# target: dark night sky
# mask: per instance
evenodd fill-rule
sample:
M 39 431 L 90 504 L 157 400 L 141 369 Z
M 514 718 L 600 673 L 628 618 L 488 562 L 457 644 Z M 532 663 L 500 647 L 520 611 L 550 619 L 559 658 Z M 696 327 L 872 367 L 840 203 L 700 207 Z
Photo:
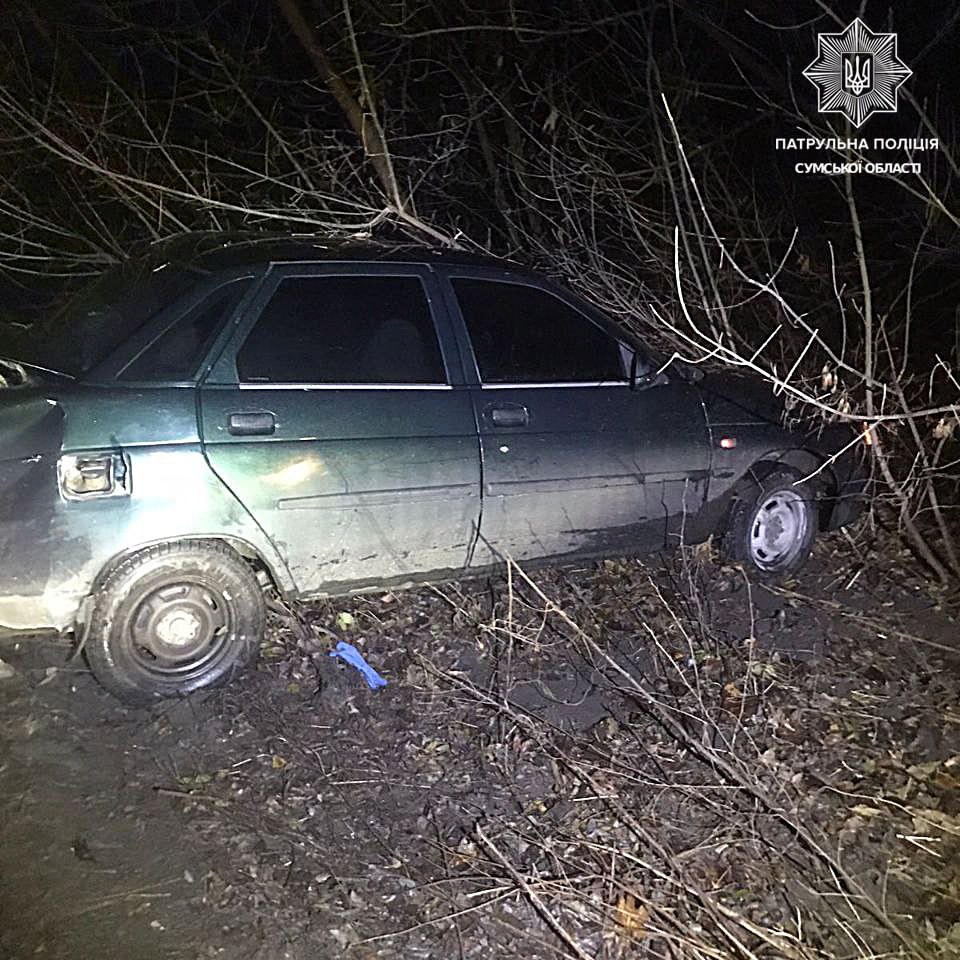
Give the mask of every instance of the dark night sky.
M 955 142 L 956 41 L 960 11 L 939 4 L 832 3 L 839 25 L 816 2 L 679 2 L 644 5 L 613 0 L 542 7 L 489 2 L 411 6 L 357 1 L 350 7 L 359 46 L 405 182 L 416 183 L 416 209 L 443 229 L 458 229 L 496 251 L 534 256 L 510 241 L 505 220 L 518 206 L 490 189 L 488 149 L 502 171 L 535 141 L 566 151 L 564 122 L 551 139 L 544 135 L 552 107 L 571 103 L 591 128 L 624 148 L 601 158 L 626 177 L 635 158 L 651 156 L 657 104 L 646 93 L 652 63 L 676 113 L 685 144 L 706 177 L 722 179 L 744 223 L 730 222 L 729 230 L 760 232 L 781 244 L 799 226 L 801 251 L 815 264 L 825 264 L 828 241 L 848 260 L 852 240 L 840 178 L 801 176 L 792 170 L 798 156 L 773 149 L 776 137 L 795 135 L 806 121 L 817 123 L 815 90 L 800 73 L 816 53 L 816 33 L 837 30 L 858 13 L 874 31 L 897 31 L 900 57 L 915 71 L 904 88 L 927 107 L 945 141 Z M 210 150 L 255 166 L 272 145 L 250 104 L 294 142 L 309 132 L 325 161 L 333 146 L 359 154 L 357 141 L 310 59 L 271 0 L 117 0 L 111 3 L 14 0 L 0 18 L 0 39 L 9 55 L 0 86 L 35 116 L 48 96 L 62 97 L 69 123 L 52 124 L 69 145 L 95 154 L 112 169 L 129 162 L 137 176 L 152 179 L 158 151 L 143 149 L 143 131 L 132 112 L 123 113 L 121 95 L 145 102 L 154 128 L 189 151 Z M 876 282 L 901 287 L 917 243 L 923 243 L 917 303 L 926 305 L 929 326 L 942 336 L 952 329 L 956 286 L 954 228 L 943 219 L 930 227 L 928 206 L 882 178 L 862 176 L 855 183 Z M 81 199 L 72 223 L 87 238 L 95 218 L 117 239 L 111 257 L 153 237 L 113 196 L 48 151 L 35 151 L 1 115 L 0 175 L 40 216 L 67 217 L 66 206 Z M 341 4 L 300 2 L 348 86 L 358 87 Z M 915 110 L 903 101 L 898 114 L 872 117 L 862 130 L 867 137 L 914 136 L 921 132 Z M 9 309 L 49 296 L 50 284 L 6 270 L 4 299 Z M 939 190 L 950 189 L 947 160 L 931 152 L 923 157 L 925 174 Z M 224 181 L 249 203 L 267 203 L 254 186 Z M 21 222 L 6 222 L 7 240 L 35 235 Z M 112 143 L 101 151 L 96 136 L 109 112 Z M 209 225 L 206 216 L 188 210 L 178 217 L 184 226 Z M 825 288 L 796 285 L 816 310 Z M 318 177 L 338 190 L 351 188 L 325 170 Z M 192 161 L 185 175 L 202 186 L 204 171 Z M 210 51 L 216 49 L 225 69 L 211 68 Z M 536 178 L 522 185 L 528 205 Z M 507 175 L 505 190 L 519 187 Z M 436 162 L 445 149 L 453 159 Z

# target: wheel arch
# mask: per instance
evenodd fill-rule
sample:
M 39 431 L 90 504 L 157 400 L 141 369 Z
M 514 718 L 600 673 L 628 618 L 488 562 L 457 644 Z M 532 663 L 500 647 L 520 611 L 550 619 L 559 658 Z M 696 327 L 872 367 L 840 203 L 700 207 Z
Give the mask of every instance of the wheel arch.
M 101 568 L 94 579 L 87 599 L 95 595 L 101 588 L 112 572 L 127 559 L 137 553 L 159 544 L 188 541 L 200 543 L 219 543 L 228 547 L 254 568 L 255 572 L 262 571 L 267 582 L 262 585 L 274 588 L 283 596 L 288 596 L 292 591 L 293 585 L 282 566 L 275 563 L 253 544 L 244 538 L 222 534 L 177 535 L 150 540 L 125 548 L 112 556 Z M 85 618 L 81 615 L 78 619 L 83 623 Z
M 808 479 L 825 492 L 833 492 L 836 486 L 836 479 L 830 467 L 829 457 L 805 447 L 798 447 L 769 451 L 763 454 L 750 467 L 744 479 L 763 479 L 775 470 L 787 467 L 797 472 L 802 479 Z
M 738 495 L 752 484 L 760 482 L 776 470 L 786 468 L 796 473 L 799 479 L 806 480 L 814 486 L 817 494 L 817 500 L 823 503 L 825 508 L 818 510 L 818 526 L 821 531 L 825 530 L 838 492 L 838 481 L 832 468 L 831 457 L 805 447 L 795 447 L 768 451 L 759 456 L 733 485 L 730 500 L 731 507 L 738 500 Z

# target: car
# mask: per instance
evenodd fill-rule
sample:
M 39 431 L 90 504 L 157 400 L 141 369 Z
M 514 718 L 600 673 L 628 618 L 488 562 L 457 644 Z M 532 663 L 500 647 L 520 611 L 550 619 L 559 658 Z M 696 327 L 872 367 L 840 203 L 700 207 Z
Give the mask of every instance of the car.
M 290 599 L 321 597 L 478 574 L 509 558 L 522 563 L 641 553 L 714 538 L 727 555 L 757 577 L 784 576 L 805 561 L 816 533 L 850 523 L 863 508 L 863 446 L 847 426 L 789 429 L 770 387 L 724 371 L 702 375 L 682 363 L 662 364 L 631 335 L 578 296 L 511 262 L 412 247 L 288 237 L 203 233 L 161 243 L 99 276 L 0 364 L 0 548 L 0 625 L 14 632 L 71 631 L 102 686 L 129 702 L 148 702 L 224 682 L 253 662 L 261 640 L 268 590 Z

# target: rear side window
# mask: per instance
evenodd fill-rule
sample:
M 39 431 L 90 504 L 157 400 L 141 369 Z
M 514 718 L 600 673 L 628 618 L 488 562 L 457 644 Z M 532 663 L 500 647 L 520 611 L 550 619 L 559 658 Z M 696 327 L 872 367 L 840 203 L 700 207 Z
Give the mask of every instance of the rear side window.
M 626 374 L 620 343 L 581 313 L 550 293 L 535 287 L 514 283 L 460 278 L 452 281 L 461 311 L 469 332 L 482 381 L 486 383 L 586 383 L 625 380 Z
M 447 382 L 439 345 L 425 291 L 418 278 L 389 276 L 326 276 L 283 279 L 236 357 L 241 382 L 332 384 L 439 384 Z
M 250 278 L 243 278 L 222 286 L 170 326 L 135 358 L 119 375 L 120 380 L 141 382 L 160 381 L 181 381 L 190 379 L 209 349 L 223 321 L 227 319 L 239 303 L 248 287 Z

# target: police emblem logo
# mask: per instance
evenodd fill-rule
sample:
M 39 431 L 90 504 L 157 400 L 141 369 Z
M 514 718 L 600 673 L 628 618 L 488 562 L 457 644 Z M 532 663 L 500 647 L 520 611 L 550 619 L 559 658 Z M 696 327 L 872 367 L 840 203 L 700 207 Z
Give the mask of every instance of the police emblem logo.
M 913 73 L 897 55 L 897 34 L 873 33 L 858 17 L 843 32 L 818 34 L 818 55 L 802 73 L 817 88 L 819 113 L 842 113 L 857 129 L 875 113 L 891 113 L 897 110 L 899 88 Z

